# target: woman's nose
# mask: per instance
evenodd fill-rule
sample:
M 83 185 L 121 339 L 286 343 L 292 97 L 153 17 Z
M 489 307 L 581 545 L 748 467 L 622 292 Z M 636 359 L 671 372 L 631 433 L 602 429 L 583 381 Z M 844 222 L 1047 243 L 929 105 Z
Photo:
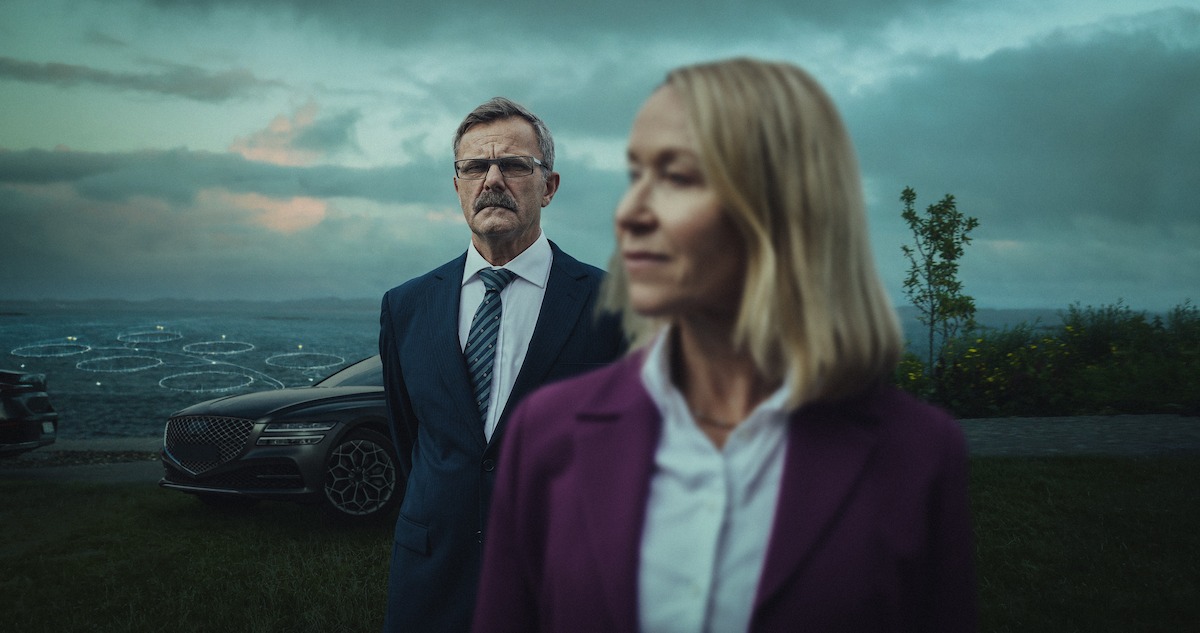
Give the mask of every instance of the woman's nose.
M 614 218 L 617 229 L 626 228 L 630 229 L 644 226 L 652 221 L 653 215 L 648 203 L 648 187 L 640 181 L 633 181 L 618 204 Z

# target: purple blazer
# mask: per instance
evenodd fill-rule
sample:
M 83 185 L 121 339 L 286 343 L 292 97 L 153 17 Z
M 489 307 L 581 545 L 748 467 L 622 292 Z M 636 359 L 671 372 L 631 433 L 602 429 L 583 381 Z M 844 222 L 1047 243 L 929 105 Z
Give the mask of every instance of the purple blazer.
M 880 386 L 850 401 L 801 407 L 792 417 L 780 494 L 749 630 L 791 632 L 973 631 L 976 625 L 972 527 L 968 504 L 966 443 L 958 424 L 944 412 L 889 386 Z M 661 419 L 639 378 L 640 352 L 602 369 L 540 389 L 525 400 L 511 418 L 499 463 L 474 622 L 476 633 L 548 631 L 636 631 L 638 627 L 637 585 L 642 531 Z

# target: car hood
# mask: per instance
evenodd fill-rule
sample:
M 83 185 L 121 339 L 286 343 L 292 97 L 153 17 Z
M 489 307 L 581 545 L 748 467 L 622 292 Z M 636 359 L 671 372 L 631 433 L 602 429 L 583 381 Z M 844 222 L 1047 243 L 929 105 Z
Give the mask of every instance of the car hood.
M 187 415 L 203 415 L 249 419 L 256 419 L 301 405 L 310 406 L 323 402 L 332 402 L 342 400 L 383 399 L 383 387 L 346 386 L 348 387 L 301 387 L 248 393 L 224 397 L 195 404 L 176 412 L 172 417 Z

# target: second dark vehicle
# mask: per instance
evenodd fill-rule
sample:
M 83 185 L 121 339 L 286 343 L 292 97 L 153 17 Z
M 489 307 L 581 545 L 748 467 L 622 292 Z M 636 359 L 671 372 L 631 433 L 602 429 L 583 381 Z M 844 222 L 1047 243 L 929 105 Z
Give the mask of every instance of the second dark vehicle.
M 234 505 L 263 500 L 318 502 L 337 515 L 358 518 L 382 517 L 398 506 L 404 492 L 404 483 L 387 425 L 380 357 L 372 356 L 342 369 L 311 386 L 243 394 L 202 402 L 171 415 L 165 428 L 162 460 L 166 473 L 159 485 L 189 493 L 212 505 Z
M 52 444 L 56 441 L 58 426 L 58 414 L 51 404 L 47 392 L 45 374 L 0 370 L 0 457 L 9 457 Z

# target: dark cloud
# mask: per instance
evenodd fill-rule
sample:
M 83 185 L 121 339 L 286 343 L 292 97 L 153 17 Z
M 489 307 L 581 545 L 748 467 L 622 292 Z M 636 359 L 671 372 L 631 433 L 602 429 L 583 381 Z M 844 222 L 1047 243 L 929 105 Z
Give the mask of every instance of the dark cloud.
M 25 82 L 70 87 L 86 84 L 118 89 L 162 94 L 205 102 L 220 102 L 247 97 L 267 89 L 283 86 L 280 82 L 260 79 L 245 69 L 234 69 L 215 72 L 193 66 L 173 64 L 165 65 L 164 71 L 140 73 L 113 72 L 80 65 L 53 62 L 39 63 L 0 56 L 0 78 Z
M 901 244 L 911 240 L 899 218 L 901 188 L 914 185 L 922 207 L 952 192 L 964 212 L 982 220 L 961 269 L 968 289 L 983 307 L 1060 306 L 1126 299 L 1137 308 L 1160 309 L 1187 298 L 1180 290 L 1200 288 L 1200 189 L 1192 175 L 1200 159 L 1200 16 L 1193 8 L 1114 18 L 1025 42 L 1020 34 L 1000 35 L 1011 46 L 982 57 L 911 55 L 867 70 L 850 63 L 904 48 L 905 28 L 968 23 L 982 5 L 961 0 L 737 3 L 712 0 L 653 2 L 627 0 L 571 6 L 539 0 L 522 4 L 305 0 L 129 0 L 119 8 L 137 24 L 195 28 L 204 60 L 220 54 L 220 33 L 237 24 L 250 33 L 295 32 L 346 45 L 348 56 L 367 51 L 391 70 L 360 83 L 348 76 L 318 82 L 325 118 L 299 110 L 232 143 L 229 155 L 181 150 L 110 153 L 0 151 L 0 220 L 17 243 L 0 254 L 6 273 L 0 296 L 30 296 L 22 284 L 59 288 L 35 296 L 370 296 L 463 250 L 468 234 L 456 217 L 446 155 L 428 156 L 449 146 L 453 120 L 497 93 L 516 99 L 546 118 L 557 139 L 562 188 L 543 216 L 548 235 L 568 251 L 603 266 L 611 247 L 612 212 L 625 186 L 621 172 L 592 166 L 617 161 L 634 114 L 670 65 L 737 51 L 783 58 L 833 74 L 839 102 L 855 138 L 871 200 L 871 224 L 880 266 L 895 300 L 903 303 Z M 116 73 L 93 67 L 37 63 L 0 56 L 0 80 L 173 95 L 214 104 L 266 92 L 279 85 L 239 71 L 213 72 L 193 66 L 142 66 L 145 72 Z M 393 144 L 407 165 L 367 169 L 315 164 L 355 151 L 358 139 Z M 138 36 L 85 30 L 83 43 L 95 49 L 138 47 Z M 314 97 L 288 79 L 292 105 Z M 864 76 L 892 77 L 853 93 Z M 604 156 L 576 144 L 600 140 Z M 416 64 L 431 53 L 440 59 L 429 68 Z M 379 132 L 381 111 L 395 129 Z
M 329 2 L 325 0 L 145 0 L 146 4 L 160 9 L 202 15 L 219 8 L 286 16 L 298 22 L 314 21 L 351 36 L 398 44 L 454 37 L 469 46 L 482 30 L 504 34 L 506 42 L 516 47 L 500 58 L 518 63 L 537 54 L 519 47 L 522 38 L 536 34 L 537 39 L 558 35 L 576 43 L 611 38 L 618 31 L 631 50 L 653 39 L 699 39 L 741 31 L 765 36 L 772 31 L 800 25 L 856 31 L 876 28 L 900 17 L 913 15 L 955 4 L 955 0 L 916 0 L 900 3 L 889 0 L 849 0 L 838 2 L 815 0 L 760 0 L 748 3 L 723 0 L 691 0 L 684 2 L 647 2 L 643 0 L 617 0 L 564 4 L 555 0 L 535 0 L 519 3 L 469 3 L 434 0 L 362 0 L 355 2 Z
M 1131 24 L 1089 35 L 1059 33 L 1025 48 L 1003 50 L 977 61 L 945 56 L 922 61 L 920 72 L 854 98 L 845 110 L 858 141 L 865 171 L 889 195 L 913 184 L 930 204 L 947 192 L 954 193 L 967 211 L 979 216 L 991 237 L 1003 238 L 1076 228 L 1082 218 L 1102 218 L 1120 224 L 1155 225 L 1168 234 L 1180 223 L 1196 225 L 1195 202 L 1200 193 L 1194 173 L 1200 161 L 1200 43 L 1200 12 L 1181 10 L 1155 16 L 1149 23 Z
M 180 204 L 192 203 L 199 190 L 221 188 L 234 193 L 253 193 L 280 198 L 306 196 L 319 198 L 342 197 L 362 198 L 385 203 L 442 203 L 447 199 L 445 170 L 425 160 L 403 167 L 353 168 L 328 165 L 309 167 L 282 166 L 246 160 L 236 154 L 219 154 L 178 149 L 166 151 L 144 151 L 132 153 L 98 153 L 42 150 L 0 151 L 0 185 L 29 183 L 36 184 L 63 183 L 71 185 L 80 195 L 96 200 L 117 201 L 146 196 Z
M 83 41 L 88 44 L 111 49 L 128 49 L 129 43 L 104 32 L 94 29 L 90 29 L 84 33 Z
M 12 299 L 65 298 L 112 298 L 283 299 L 330 296 L 347 298 L 378 297 L 388 288 L 462 252 L 469 240 L 462 224 L 428 224 L 379 215 L 355 213 L 332 207 L 323 222 L 306 230 L 284 234 L 255 224 L 237 210 L 211 210 L 204 214 L 181 214 L 161 205 L 146 202 L 104 203 L 42 191 L 30 193 L 0 186 L 0 215 L 5 221 L 5 248 L 0 257 L 6 274 L 0 280 L 0 296 Z
M 122 154 L 30 151 L 0 152 L 0 213 L 7 238 L 0 262 L 7 274 L 0 280 L 0 296 L 13 298 L 110 297 L 145 299 L 164 297 L 285 299 L 316 296 L 371 297 L 462 252 L 469 240 L 467 228 L 457 220 L 457 203 L 447 171 L 442 165 L 370 169 L 326 167 L 285 167 L 243 160 L 239 156 L 178 150 Z M 619 174 L 592 174 L 575 161 L 565 160 L 563 192 L 543 214 L 547 233 L 560 245 L 584 260 L 603 266 L 610 251 L 611 213 L 616 200 L 602 191 L 620 189 Z M 204 192 L 213 190 L 259 195 L 285 201 L 300 196 L 322 200 L 329 207 L 320 222 L 296 231 L 280 231 L 256 220 L 255 209 L 226 204 Z M 382 204 L 382 212 L 355 212 L 342 207 L 341 198 L 368 199 Z M 431 218 L 421 208 L 451 213 Z
M 324 154 L 330 154 L 349 149 L 358 149 L 354 136 L 354 130 L 362 115 L 358 110 L 352 110 L 330 117 L 316 120 L 314 124 L 299 131 L 292 145 L 300 149 L 312 150 Z
M 362 115 L 357 109 L 346 111 L 331 117 L 317 118 L 318 107 L 315 101 L 310 100 L 289 117 L 282 115 L 278 116 L 264 129 L 245 137 L 237 137 L 228 149 L 248 159 L 282 165 L 306 165 L 345 151 L 360 151 L 355 135 L 355 128 Z
M 543 95 L 534 106 L 543 108 L 543 116 L 556 134 L 615 137 L 624 140 L 628 134 L 634 118 L 641 105 L 665 78 L 665 70 L 650 60 L 637 60 L 633 58 L 614 61 L 596 66 L 580 84 L 593 87 L 584 94 L 559 92 Z
M 962 279 L 980 306 L 1063 306 L 1078 300 L 1097 304 L 1125 299 L 1139 308 L 1164 309 L 1192 297 L 1200 284 L 1200 216 L 1196 211 L 1200 184 L 1194 176 L 1200 157 L 1200 11 L 1179 9 L 1108 22 L 1085 29 L 1058 32 L 1023 47 L 1003 49 L 980 59 L 910 57 L 906 64 L 914 72 L 843 99 L 843 110 L 856 141 L 872 200 L 872 223 L 880 265 L 895 300 L 903 301 L 899 282 L 906 267 L 898 248 L 912 239 L 899 218 L 901 189 L 916 187 L 920 209 L 952 192 L 960 210 L 981 220 L 963 261 Z

